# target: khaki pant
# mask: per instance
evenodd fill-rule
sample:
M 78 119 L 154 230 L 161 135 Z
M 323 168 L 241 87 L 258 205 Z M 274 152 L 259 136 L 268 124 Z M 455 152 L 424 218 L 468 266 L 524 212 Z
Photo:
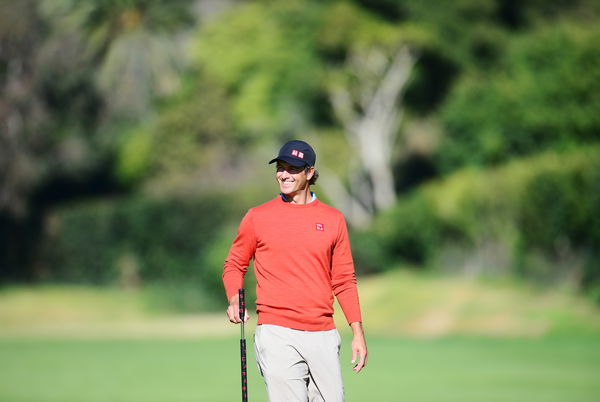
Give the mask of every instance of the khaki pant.
M 290 402 L 294 401 L 303 402 L 311 401 L 338 402 L 344 401 L 344 394 L 339 357 L 341 339 L 336 329 L 325 331 L 301 331 L 273 325 L 259 325 L 256 329 L 254 340 L 255 351 L 258 367 L 265 381 L 269 402 Z

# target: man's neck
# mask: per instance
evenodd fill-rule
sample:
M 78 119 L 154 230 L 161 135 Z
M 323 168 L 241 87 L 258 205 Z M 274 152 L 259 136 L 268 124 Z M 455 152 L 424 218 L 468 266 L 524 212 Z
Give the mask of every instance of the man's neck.
M 309 203 L 313 201 L 313 194 L 310 190 L 310 188 L 305 189 L 307 190 L 303 190 L 298 192 L 294 194 L 287 195 L 283 195 L 283 196 L 287 202 L 289 202 L 293 204 L 305 204 Z

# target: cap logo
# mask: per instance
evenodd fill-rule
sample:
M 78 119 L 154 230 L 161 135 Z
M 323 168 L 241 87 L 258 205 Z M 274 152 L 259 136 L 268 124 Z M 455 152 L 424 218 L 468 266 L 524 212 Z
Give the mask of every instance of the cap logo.
M 294 156 L 298 157 L 302 159 L 304 158 L 304 153 L 294 149 L 294 150 L 291 151 L 291 154 Z

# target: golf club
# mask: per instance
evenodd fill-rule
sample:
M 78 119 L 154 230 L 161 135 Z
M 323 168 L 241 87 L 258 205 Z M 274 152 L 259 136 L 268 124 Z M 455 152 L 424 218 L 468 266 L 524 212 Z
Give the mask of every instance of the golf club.
M 246 352 L 246 342 L 244 330 L 245 310 L 246 310 L 245 305 L 244 289 L 240 288 L 238 292 L 239 296 L 239 316 L 241 320 L 241 337 L 240 342 L 241 364 L 241 376 L 242 398 L 242 402 L 248 402 L 247 381 L 247 375 Z

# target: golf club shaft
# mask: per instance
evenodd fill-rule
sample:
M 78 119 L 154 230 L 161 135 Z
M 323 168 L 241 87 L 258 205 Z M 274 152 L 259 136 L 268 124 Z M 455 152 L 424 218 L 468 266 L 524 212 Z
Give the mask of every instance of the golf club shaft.
M 246 311 L 244 289 L 240 288 L 238 292 L 239 296 L 239 316 L 241 320 L 241 337 L 240 342 L 241 364 L 241 375 L 242 397 L 242 402 L 248 402 L 247 383 L 247 375 L 246 352 L 246 342 L 244 330 L 245 312 Z

